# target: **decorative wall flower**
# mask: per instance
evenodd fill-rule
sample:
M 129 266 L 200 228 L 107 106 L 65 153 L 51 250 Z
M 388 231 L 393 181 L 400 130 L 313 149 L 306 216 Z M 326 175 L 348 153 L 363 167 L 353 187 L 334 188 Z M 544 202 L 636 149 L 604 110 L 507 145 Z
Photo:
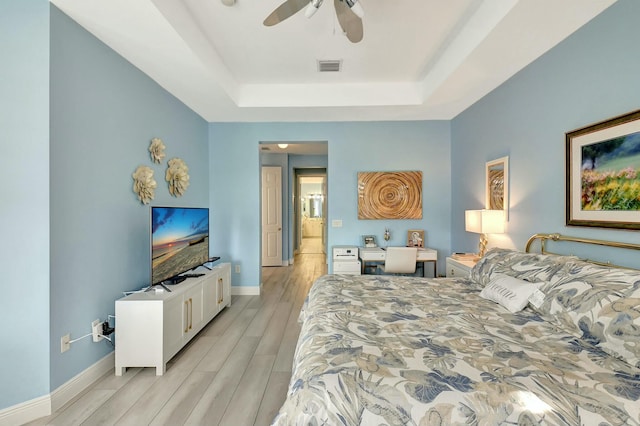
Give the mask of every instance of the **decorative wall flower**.
M 132 175 L 134 180 L 133 189 L 137 195 L 139 200 L 144 204 L 149 204 L 154 197 L 154 194 L 157 183 L 153 177 L 154 171 L 150 167 L 140 165 Z
M 179 158 L 174 158 L 168 161 L 168 167 L 165 178 L 169 185 L 169 191 L 171 195 L 178 197 L 183 195 L 189 185 L 189 181 L 188 168 L 185 162 Z
M 163 142 L 160 138 L 153 138 L 149 147 L 150 154 L 153 162 L 157 163 L 161 163 L 162 160 L 165 156 L 164 150 L 166 148 Z

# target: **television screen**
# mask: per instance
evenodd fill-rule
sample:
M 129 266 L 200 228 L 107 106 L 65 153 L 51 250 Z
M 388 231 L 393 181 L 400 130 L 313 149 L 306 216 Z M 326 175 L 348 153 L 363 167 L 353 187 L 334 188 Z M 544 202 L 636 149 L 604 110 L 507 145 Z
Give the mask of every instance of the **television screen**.
M 151 285 L 160 283 L 207 262 L 209 258 L 209 208 L 151 207 Z

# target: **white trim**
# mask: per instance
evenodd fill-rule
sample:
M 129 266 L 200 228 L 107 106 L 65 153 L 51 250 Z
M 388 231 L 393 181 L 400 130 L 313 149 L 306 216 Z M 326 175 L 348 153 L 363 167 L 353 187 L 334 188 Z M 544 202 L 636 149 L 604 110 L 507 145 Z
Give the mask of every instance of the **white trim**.
M 9 426 L 27 423 L 42 417 L 49 416 L 81 393 L 86 389 L 93 384 L 105 374 L 114 369 L 115 359 L 115 352 L 111 352 L 100 360 L 77 375 L 47 395 L 40 397 L 0 410 L 0 426 Z
M 59 387 L 51 393 L 51 406 L 52 412 L 56 411 L 82 392 L 88 387 L 94 383 L 100 378 L 115 367 L 115 352 L 111 352 L 100 360 L 71 379 Z
M 34 420 L 51 414 L 51 404 L 50 395 L 46 395 L 7 408 L 0 411 L 0 426 L 10 426 L 24 424 Z
M 260 295 L 260 287 L 258 286 L 232 286 L 231 289 L 231 294 L 234 295 Z

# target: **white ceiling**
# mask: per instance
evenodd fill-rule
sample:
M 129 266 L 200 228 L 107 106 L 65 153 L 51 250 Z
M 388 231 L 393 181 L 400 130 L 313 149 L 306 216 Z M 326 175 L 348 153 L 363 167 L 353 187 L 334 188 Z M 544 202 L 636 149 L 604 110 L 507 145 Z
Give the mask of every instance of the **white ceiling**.
M 50 0 L 56 6 L 153 79 L 209 122 L 418 120 L 451 119 L 600 13 L 617 0 L 359 0 L 364 10 L 364 39 L 358 44 L 351 44 L 340 30 L 332 1 L 326 0 L 316 15 L 309 19 L 301 12 L 274 27 L 263 27 L 262 20 L 284 0 L 238 0 L 233 7 L 224 6 L 220 0 Z M 316 60 L 341 59 L 343 71 L 337 73 L 318 73 Z

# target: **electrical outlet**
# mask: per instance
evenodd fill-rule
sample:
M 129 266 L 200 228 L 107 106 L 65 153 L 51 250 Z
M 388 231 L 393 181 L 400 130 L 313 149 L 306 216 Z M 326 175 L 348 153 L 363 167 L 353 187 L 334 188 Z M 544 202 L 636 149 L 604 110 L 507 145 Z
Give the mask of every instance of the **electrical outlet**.
M 237 264 L 235 266 L 235 271 L 236 273 L 240 273 L 240 266 L 241 265 Z
M 98 342 L 102 340 L 103 340 L 102 333 L 102 322 L 98 319 L 97 319 L 92 322 L 91 326 L 92 328 L 92 332 L 93 342 Z
M 63 353 L 69 350 L 70 348 L 70 334 L 66 334 L 66 335 L 61 337 L 61 353 Z

